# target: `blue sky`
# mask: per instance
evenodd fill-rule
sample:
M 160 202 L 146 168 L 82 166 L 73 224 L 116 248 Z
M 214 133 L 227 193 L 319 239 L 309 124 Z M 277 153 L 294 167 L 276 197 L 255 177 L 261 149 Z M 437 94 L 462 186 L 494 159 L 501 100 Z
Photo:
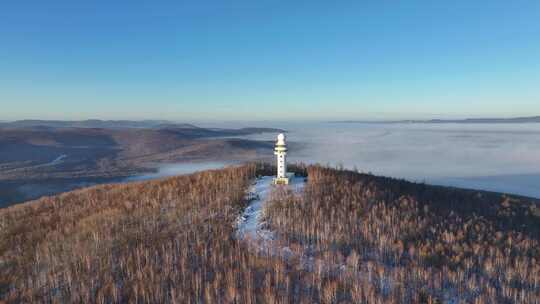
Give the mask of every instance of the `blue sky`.
M 54 119 L 131 119 L 156 118 L 179 120 L 376 119 L 540 115 L 540 1 L 467 0 L 443 1 L 424 0 L 392 1 L 139 1 L 26 1 L 3 2 L 0 9 L 0 120 L 31 118 Z

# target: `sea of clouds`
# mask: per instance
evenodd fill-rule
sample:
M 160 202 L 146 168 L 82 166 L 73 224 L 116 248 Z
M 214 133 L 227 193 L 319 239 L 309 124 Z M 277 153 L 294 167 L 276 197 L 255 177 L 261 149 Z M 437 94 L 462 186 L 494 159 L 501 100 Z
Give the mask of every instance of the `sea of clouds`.
M 474 124 L 380 123 L 281 123 L 261 122 L 260 125 L 283 128 L 288 130 L 288 140 L 292 143 L 289 155 L 289 160 L 334 165 L 342 165 L 347 168 L 356 168 L 360 171 L 435 184 L 513 193 L 540 198 L 540 124 Z M 275 134 L 250 135 L 246 138 L 274 140 Z

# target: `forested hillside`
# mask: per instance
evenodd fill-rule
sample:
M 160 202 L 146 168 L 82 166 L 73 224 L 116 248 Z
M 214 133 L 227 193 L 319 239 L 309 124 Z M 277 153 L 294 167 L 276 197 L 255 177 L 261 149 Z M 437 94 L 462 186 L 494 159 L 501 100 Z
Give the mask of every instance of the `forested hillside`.
M 209 302 L 237 298 L 244 285 L 244 276 L 253 275 L 251 271 L 264 266 L 232 239 L 233 222 L 244 202 L 245 189 L 255 173 L 253 166 L 244 166 L 151 182 L 116 185 L 104 185 L 60 195 L 0 210 L 0 298 L 10 302 L 73 302 L 82 303 L 127 302 L 150 303 L 165 302 L 188 303 L 205 299 Z
M 534 202 L 523 198 L 512 198 L 497 194 L 430 186 L 347 171 L 312 166 L 307 168 L 308 180 L 303 195 L 280 188 L 274 189 L 264 211 L 268 227 L 276 232 L 276 242 L 291 253 L 286 256 L 253 252 L 245 241 L 235 238 L 236 220 L 247 205 L 246 192 L 255 176 L 274 171 L 268 166 L 245 165 L 149 182 L 97 186 L 6 208 L 0 210 L 0 302 L 117 303 L 467 303 L 538 303 L 540 296 L 540 250 L 539 243 L 540 213 Z
M 404 181 L 319 167 L 309 167 L 308 172 L 309 180 L 303 197 L 294 196 L 289 192 L 277 192 L 267 209 L 267 217 L 272 228 L 278 231 L 284 246 L 292 248 L 300 261 L 310 261 L 317 281 L 321 282 L 320 295 L 325 302 L 388 303 L 448 303 L 538 303 L 540 299 L 540 209 L 535 202 L 521 198 L 513 198 L 497 194 L 416 184 Z

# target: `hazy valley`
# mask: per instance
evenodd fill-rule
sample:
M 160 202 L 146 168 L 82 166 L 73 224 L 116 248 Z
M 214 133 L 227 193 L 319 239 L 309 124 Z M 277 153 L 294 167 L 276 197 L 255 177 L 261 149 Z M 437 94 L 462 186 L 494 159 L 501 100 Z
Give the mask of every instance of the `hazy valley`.
M 80 122 L 23 121 L 12 123 L 4 123 L 0 133 L 0 205 L 27 200 L 98 183 L 148 179 L 187 173 L 253 160 L 271 160 L 272 142 L 277 131 L 266 126 L 281 126 L 289 131 L 292 148 L 291 160 L 295 162 L 329 164 L 376 174 L 441 185 L 509 193 L 540 198 L 540 155 L 534 151 L 540 151 L 540 123 L 454 123 L 436 124 L 414 123 L 349 123 L 255 122 L 240 124 L 216 124 L 200 123 L 200 127 L 163 121 L 89 121 Z M 95 128 L 106 125 L 108 129 Z
M 271 154 L 272 142 L 229 137 L 269 132 L 276 133 L 279 129 L 261 128 L 219 129 L 201 128 L 187 124 L 177 124 L 161 121 L 156 122 L 112 121 L 91 120 L 82 122 L 40 121 L 23 121 L 0 124 L 0 206 L 10 203 L 23 201 L 97 183 L 122 181 L 130 177 L 159 172 L 159 168 L 165 164 L 210 162 L 219 163 L 229 163 L 259 159 Z

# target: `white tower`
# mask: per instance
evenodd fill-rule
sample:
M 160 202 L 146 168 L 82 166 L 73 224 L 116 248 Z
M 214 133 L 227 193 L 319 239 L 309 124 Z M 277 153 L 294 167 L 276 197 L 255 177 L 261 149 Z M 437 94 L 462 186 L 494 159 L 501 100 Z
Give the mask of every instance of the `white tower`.
M 285 139 L 286 139 L 285 135 L 282 133 L 278 135 L 277 140 L 275 147 L 274 153 L 277 158 L 277 175 L 273 182 L 276 184 L 289 184 L 289 179 L 287 175 L 287 165 L 286 160 L 287 150 L 286 143 Z

